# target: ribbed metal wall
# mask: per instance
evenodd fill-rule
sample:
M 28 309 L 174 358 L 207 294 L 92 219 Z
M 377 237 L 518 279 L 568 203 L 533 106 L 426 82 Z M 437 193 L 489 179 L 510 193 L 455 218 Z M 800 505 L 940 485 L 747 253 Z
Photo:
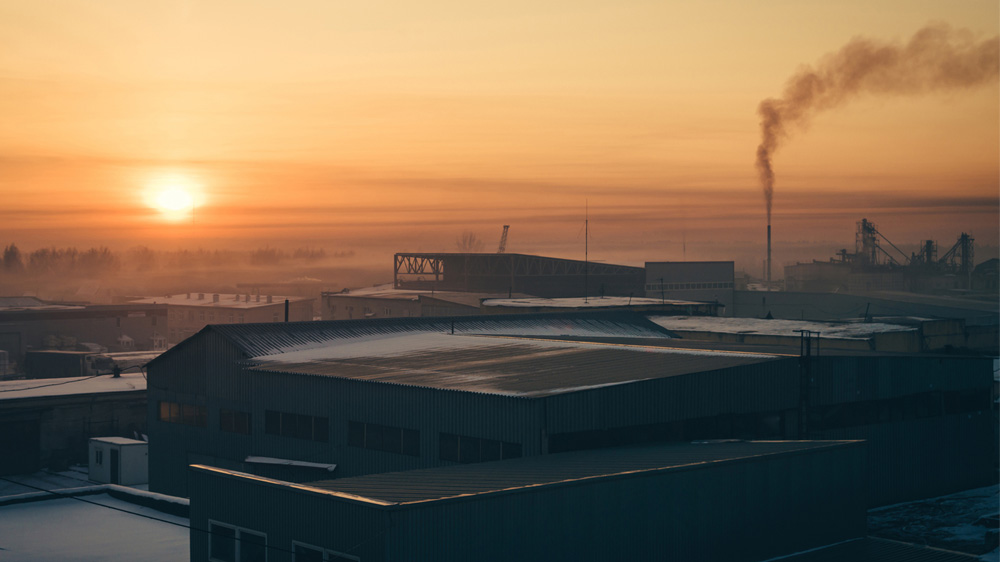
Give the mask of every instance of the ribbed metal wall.
M 311 496 L 302 492 L 206 473 L 196 474 L 191 507 L 191 526 L 204 529 L 209 519 L 267 531 L 270 546 L 290 550 L 293 539 L 360 556 L 363 561 L 443 561 L 572 560 L 743 561 L 758 560 L 828 544 L 865 534 L 865 492 L 854 485 L 865 474 L 863 444 L 857 443 L 818 451 L 765 457 L 634 476 L 615 477 L 387 509 L 326 496 Z M 192 530 L 191 561 L 207 560 L 208 546 L 202 532 Z M 269 560 L 292 560 L 277 550 L 269 552 Z
M 777 411 L 796 408 L 798 403 L 798 365 L 796 359 L 789 358 L 685 375 L 654 379 L 552 396 L 545 399 L 547 427 L 550 433 L 597 430 L 715 416 L 719 415 Z

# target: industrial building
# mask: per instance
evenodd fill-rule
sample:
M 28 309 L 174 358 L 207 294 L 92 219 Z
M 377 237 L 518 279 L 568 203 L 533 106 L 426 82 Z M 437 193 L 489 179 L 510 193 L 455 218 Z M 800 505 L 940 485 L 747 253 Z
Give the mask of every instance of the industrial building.
M 755 439 L 866 439 L 870 464 L 866 484 L 872 506 L 983 486 L 995 480 L 996 436 L 991 400 L 992 362 L 990 358 L 889 354 L 862 352 L 801 357 L 784 347 L 770 353 L 735 353 L 712 349 L 712 344 L 677 346 L 668 331 L 637 314 L 603 312 L 211 326 L 149 363 L 150 488 L 157 492 L 188 496 L 188 466 L 197 464 L 298 482 L 428 468 L 630 444 L 726 438 Z
M 581 451 L 483 463 L 294 484 L 207 466 L 191 468 L 191 561 L 238 559 L 234 554 L 267 553 L 267 560 L 405 561 L 612 560 L 756 561 L 832 544 L 866 534 L 865 498 L 863 485 L 865 457 L 864 444 L 856 441 L 730 442 L 660 445 Z
M 29 350 L 93 351 L 95 347 L 104 351 L 117 352 L 159 350 L 166 349 L 167 307 L 161 304 L 87 305 L 50 303 L 31 297 L 0 297 L 0 374 L 10 375 L 23 373 L 26 355 Z
M 572 298 L 551 298 L 533 297 L 484 299 L 479 306 L 484 314 L 517 314 L 567 312 L 576 310 L 599 311 L 629 311 L 647 314 L 717 316 L 722 308 L 722 304 L 715 302 L 701 302 L 677 300 L 668 300 L 660 298 L 626 297 L 611 297 Z
M 495 253 L 397 253 L 394 257 L 394 288 L 408 289 L 503 294 L 521 293 L 541 297 L 616 296 L 643 295 L 644 268 L 521 254 Z
M 348 320 L 352 319 L 476 315 L 481 314 L 481 302 L 486 299 L 510 297 L 528 297 L 521 294 L 469 292 L 395 289 L 390 283 L 364 288 L 322 293 L 320 313 L 322 320 Z
M 0 475 L 31 473 L 42 468 L 63 470 L 71 464 L 88 463 L 88 440 L 93 437 L 135 437 L 145 433 L 147 418 L 146 379 L 140 372 L 127 372 L 116 378 L 111 375 L 58 379 L 1 381 L 0 387 Z
M 209 324 L 233 324 L 290 321 L 295 322 L 313 320 L 313 299 L 305 297 L 250 294 L 188 293 L 159 297 L 147 297 L 133 300 L 130 302 L 152 305 L 166 305 L 169 327 L 167 342 L 173 345 L 191 336 Z
M 701 262 L 645 262 L 645 297 L 652 298 L 712 302 L 720 304 L 719 316 L 733 316 L 735 279 L 734 261 L 703 261 Z

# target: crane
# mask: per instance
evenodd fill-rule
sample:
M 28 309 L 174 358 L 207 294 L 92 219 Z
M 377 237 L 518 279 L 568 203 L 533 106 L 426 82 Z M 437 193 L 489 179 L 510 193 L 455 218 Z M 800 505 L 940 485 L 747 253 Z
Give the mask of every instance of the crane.
M 503 225 L 503 231 L 499 243 L 498 254 L 502 254 L 505 252 L 507 240 L 509 225 Z

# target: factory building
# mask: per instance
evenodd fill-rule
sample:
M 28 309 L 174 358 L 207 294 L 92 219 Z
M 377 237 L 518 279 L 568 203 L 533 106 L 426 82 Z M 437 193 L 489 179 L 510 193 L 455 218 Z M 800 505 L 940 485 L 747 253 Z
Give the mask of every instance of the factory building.
M 236 554 L 266 553 L 266 560 L 403 561 L 611 560 L 758 561 L 864 536 L 866 530 L 864 444 L 856 441 L 731 442 L 661 445 L 581 451 L 474 464 L 294 484 L 206 466 L 193 466 L 191 477 L 191 561 L 238 559 Z
M 50 303 L 31 297 L 0 297 L 0 376 L 22 373 L 28 350 L 45 350 L 119 352 L 166 349 L 167 307 L 161 304 L 86 305 Z
M 642 295 L 644 276 L 643 268 L 521 254 L 449 253 L 397 253 L 394 257 L 394 288 L 405 289 L 503 294 L 521 293 L 532 296 L 547 297 L 618 296 Z
M 278 322 L 286 320 L 286 305 L 287 307 L 287 320 L 294 322 L 313 320 L 313 299 L 305 297 L 264 295 L 256 294 L 187 293 L 183 294 L 136 299 L 130 302 L 152 305 L 166 305 L 169 325 L 167 341 L 171 346 L 193 335 L 209 324 L 220 324 Z
M 730 261 L 704 262 L 645 262 L 645 297 L 651 298 L 711 302 L 717 302 L 720 306 L 719 316 L 732 316 L 734 307 L 734 289 L 735 281 L 734 262 Z
M 783 348 L 773 353 L 736 353 L 713 350 L 711 344 L 681 350 L 667 330 L 634 313 L 555 314 L 211 326 L 149 363 L 150 486 L 153 491 L 188 496 L 188 465 L 196 464 L 297 482 L 439 467 L 632 444 L 710 439 L 866 439 L 870 464 L 866 484 L 872 505 L 881 505 L 986 485 L 995 479 L 996 438 L 991 404 L 992 362 L 989 358 L 865 353 L 800 357 Z
M 322 293 L 320 313 L 322 320 L 349 320 L 353 319 L 477 315 L 481 313 L 481 301 L 493 298 L 505 298 L 509 296 L 527 297 L 521 294 L 509 295 L 506 291 L 502 294 L 469 292 L 395 289 L 390 283 L 364 288 Z

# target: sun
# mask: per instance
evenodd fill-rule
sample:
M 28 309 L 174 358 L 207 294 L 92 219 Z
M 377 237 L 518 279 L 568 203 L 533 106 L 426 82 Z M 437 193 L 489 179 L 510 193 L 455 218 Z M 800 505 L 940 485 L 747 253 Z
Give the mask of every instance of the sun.
M 195 210 L 202 202 L 201 186 L 191 177 L 183 174 L 166 174 L 155 177 L 149 184 L 145 194 L 145 199 L 148 206 L 159 211 L 164 219 L 171 222 L 178 222 L 190 219 L 193 220 Z

